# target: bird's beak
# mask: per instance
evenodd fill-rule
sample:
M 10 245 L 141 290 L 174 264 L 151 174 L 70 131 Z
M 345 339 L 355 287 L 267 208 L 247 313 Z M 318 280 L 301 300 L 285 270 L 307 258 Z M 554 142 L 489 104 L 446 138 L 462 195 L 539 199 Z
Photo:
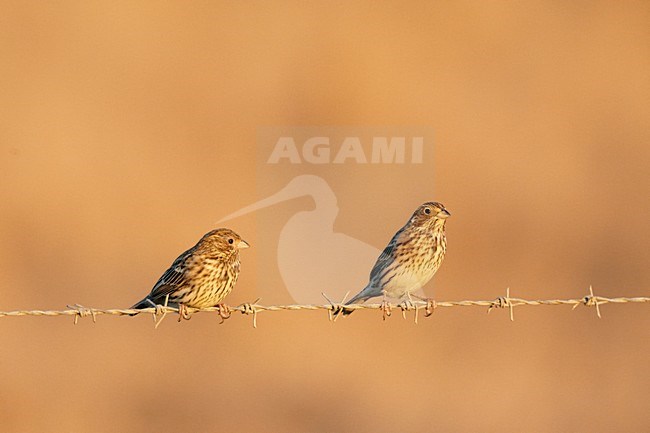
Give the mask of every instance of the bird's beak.
M 452 215 L 446 209 L 444 209 L 440 211 L 436 216 L 441 219 L 445 219 Z
M 245 249 L 250 247 L 250 246 L 246 241 L 242 240 L 240 240 L 237 245 L 237 248 L 240 249 Z

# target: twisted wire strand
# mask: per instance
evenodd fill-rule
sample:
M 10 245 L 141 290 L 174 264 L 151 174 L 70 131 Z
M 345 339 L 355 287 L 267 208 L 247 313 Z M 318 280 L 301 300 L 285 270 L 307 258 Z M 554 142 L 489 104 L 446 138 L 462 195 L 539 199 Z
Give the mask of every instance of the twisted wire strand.
M 650 297 L 615 297 L 611 298 L 594 295 L 590 286 L 589 294 L 581 298 L 565 299 L 530 300 L 520 298 L 510 297 L 510 289 L 506 290 L 506 296 L 490 300 L 430 301 L 406 301 L 399 304 L 381 303 L 354 304 L 344 306 L 349 310 L 382 310 L 384 314 L 384 319 L 391 314 L 392 308 L 399 308 L 404 316 L 407 311 L 415 310 L 417 324 L 418 310 L 425 310 L 425 315 L 429 317 L 436 308 L 463 307 L 488 307 L 488 314 L 492 309 L 501 308 L 506 308 L 510 310 L 510 319 L 514 320 L 513 309 L 518 306 L 569 305 L 575 308 L 580 305 L 596 308 L 597 313 L 600 318 L 600 306 L 608 304 L 650 303 Z M 152 314 L 157 326 L 168 313 L 179 313 L 178 308 L 159 305 L 155 307 L 137 310 L 116 308 L 108 309 L 92 308 L 76 304 L 62 310 L 26 310 L 0 311 L 0 317 L 43 316 L 73 316 L 75 325 L 79 318 L 92 317 L 94 322 L 99 315 L 126 316 L 142 314 Z M 246 315 L 253 315 L 253 326 L 257 324 L 257 313 L 270 311 L 327 310 L 330 320 L 336 320 L 337 316 L 335 312 L 340 310 L 343 305 L 331 301 L 324 295 L 329 302 L 324 304 L 312 304 L 264 305 L 258 304 L 259 299 L 252 303 L 246 303 L 236 306 L 221 305 L 202 309 L 189 309 L 190 313 L 205 312 L 217 312 L 223 320 L 229 318 L 233 312 L 239 312 Z

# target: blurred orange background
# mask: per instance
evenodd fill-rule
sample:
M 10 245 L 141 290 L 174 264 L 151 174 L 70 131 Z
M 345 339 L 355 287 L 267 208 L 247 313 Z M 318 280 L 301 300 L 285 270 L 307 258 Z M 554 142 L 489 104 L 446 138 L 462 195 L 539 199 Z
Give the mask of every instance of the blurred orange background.
M 256 128 L 267 125 L 425 125 L 435 128 L 434 198 L 405 174 L 389 179 L 391 187 L 409 193 L 367 197 L 354 177 L 340 179 L 338 224 L 380 249 L 423 198 L 440 200 L 453 212 L 448 224 L 449 254 L 435 280 L 436 300 L 493 299 L 510 287 L 513 296 L 532 299 L 582 297 L 591 285 L 602 296 L 650 296 L 650 26 L 650 5 L 646 2 L 313 2 L 70 2 L 62 4 L 4 1 L 1 6 L 0 29 L 0 310 L 64 308 L 75 303 L 100 308 L 127 307 L 145 295 L 165 268 L 223 216 L 256 200 Z M 213 314 L 199 314 L 180 325 L 171 316 L 155 331 L 150 317 L 83 319 L 74 327 L 70 317 L 0 318 L 0 421 L 3 431 L 41 432 L 186 431 L 402 431 L 597 432 L 650 430 L 650 316 L 647 304 L 604 305 L 600 321 L 592 308 L 518 307 L 511 323 L 507 312 L 470 308 L 441 309 L 418 325 L 395 314 L 383 323 L 378 312 L 365 311 L 331 324 L 323 312 L 261 313 L 255 330 L 249 317 L 236 315 L 221 326 Z M 243 252 L 241 278 L 228 304 L 254 301 L 262 284 L 255 247 Z M 255 216 L 229 223 L 254 246 L 260 236 Z M 312 204 L 299 199 L 275 209 L 287 218 Z

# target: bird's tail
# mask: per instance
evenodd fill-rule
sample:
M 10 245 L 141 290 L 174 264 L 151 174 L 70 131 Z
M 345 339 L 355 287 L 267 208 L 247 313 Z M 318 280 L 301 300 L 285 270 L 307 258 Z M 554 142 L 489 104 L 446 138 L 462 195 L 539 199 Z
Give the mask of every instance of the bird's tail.
M 139 309 L 150 308 L 154 305 L 151 300 L 147 297 L 130 307 L 130 309 Z M 137 314 L 133 313 L 129 315 L 131 316 L 135 316 Z
M 374 293 L 373 287 L 367 286 L 362 290 L 355 296 L 345 303 L 345 305 L 351 305 L 365 302 L 367 300 L 378 295 Z M 341 314 L 347 316 L 351 314 L 354 310 L 343 307 L 338 307 L 340 308 L 335 309 L 333 314 L 336 315 Z

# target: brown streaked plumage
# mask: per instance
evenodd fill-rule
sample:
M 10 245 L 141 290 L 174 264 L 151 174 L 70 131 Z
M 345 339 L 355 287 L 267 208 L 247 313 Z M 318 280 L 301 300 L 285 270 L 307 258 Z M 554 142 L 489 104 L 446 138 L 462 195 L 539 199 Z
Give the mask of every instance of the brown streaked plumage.
M 365 288 L 346 303 L 346 305 L 364 302 L 371 298 L 381 296 L 395 298 L 404 298 L 423 287 L 433 276 L 439 268 L 444 258 L 446 251 L 445 223 L 450 214 L 440 202 L 427 202 L 418 207 L 409 220 L 393 237 L 376 262 L 370 274 L 369 282 Z M 350 314 L 352 310 L 343 309 L 344 315 Z
M 239 250 L 250 247 L 238 234 L 228 228 L 219 228 L 209 232 L 200 239 L 197 244 L 180 255 L 164 273 L 154 286 L 149 295 L 134 305 L 132 309 L 149 308 L 156 305 L 164 305 L 166 301 L 169 307 L 178 307 L 182 318 L 189 318 L 186 307 L 199 308 L 211 307 L 218 304 L 230 293 L 238 278 L 240 270 L 240 263 Z

